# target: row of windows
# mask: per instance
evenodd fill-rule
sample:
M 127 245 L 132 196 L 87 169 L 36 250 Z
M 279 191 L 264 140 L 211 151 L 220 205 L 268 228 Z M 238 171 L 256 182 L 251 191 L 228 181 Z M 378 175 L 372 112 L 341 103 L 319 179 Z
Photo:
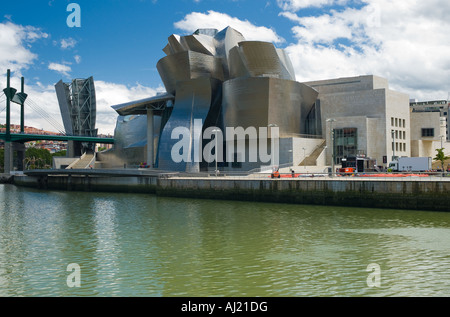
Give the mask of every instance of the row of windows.
M 397 127 L 406 128 L 406 120 L 404 119 L 391 117 L 391 126 L 394 127 L 394 126 Z
M 395 139 L 400 140 L 398 139 L 402 140 L 406 140 L 406 131 L 393 130 L 392 133 L 393 131 L 393 139 L 395 134 Z
M 402 152 L 406 152 L 406 143 L 402 143 L 396 142 L 394 146 L 394 143 L 392 143 L 392 151 Z

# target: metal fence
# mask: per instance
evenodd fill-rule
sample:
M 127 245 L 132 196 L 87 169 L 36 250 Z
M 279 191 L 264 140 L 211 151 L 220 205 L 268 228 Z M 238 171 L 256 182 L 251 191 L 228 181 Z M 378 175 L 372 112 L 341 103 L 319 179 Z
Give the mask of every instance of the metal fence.
M 202 173 L 168 173 L 160 175 L 165 178 L 207 178 L 236 179 L 263 179 L 286 180 L 290 180 L 294 179 L 299 180 L 315 180 L 323 180 L 348 181 L 402 181 L 450 181 L 450 173 L 445 172 L 419 173 L 363 173 L 359 174 L 351 173 L 346 174 L 342 173 L 280 173 L 279 177 L 275 178 L 272 172 L 248 173 L 240 172 L 221 172 L 217 174 L 213 172 L 206 172 Z

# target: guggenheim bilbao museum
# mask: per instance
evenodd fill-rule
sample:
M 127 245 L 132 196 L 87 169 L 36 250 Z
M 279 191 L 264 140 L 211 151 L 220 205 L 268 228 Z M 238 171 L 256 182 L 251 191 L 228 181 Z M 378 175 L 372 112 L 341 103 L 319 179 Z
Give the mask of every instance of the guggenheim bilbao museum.
M 339 164 L 342 158 L 362 154 L 377 160 L 378 166 L 386 166 L 394 156 L 411 156 L 411 137 L 409 96 L 389 89 L 388 80 L 371 75 L 300 83 L 296 81 L 294 70 L 289 57 L 284 50 L 276 48 L 272 43 L 245 40 L 242 34 L 229 27 L 221 31 L 213 29 L 199 29 L 194 34 L 186 36 L 171 35 L 163 51 L 168 55 L 157 62 L 157 69 L 167 92 L 149 98 L 112 106 L 119 115 L 115 132 L 115 144 L 113 149 L 100 155 L 99 159 L 107 165 L 116 166 L 143 164 L 162 170 L 189 172 L 213 171 L 217 168 L 222 171 L 246 171 L 271 165 L 288 166 L 299 169 L 303 166 L 316 166 L 320 169 L 331 165 L 333 156 L 335 164 Z M 236 132 L 245 131 L 230 138 L 226 132 L 231 128 Z M 421 142 L 436 141 L 433 137 Z

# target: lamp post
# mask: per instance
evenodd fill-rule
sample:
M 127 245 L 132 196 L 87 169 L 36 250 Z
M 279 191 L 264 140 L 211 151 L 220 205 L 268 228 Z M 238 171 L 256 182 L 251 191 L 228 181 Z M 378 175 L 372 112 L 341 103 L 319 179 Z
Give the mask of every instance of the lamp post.
M 219 173 L 218 166 L 218 146 L 217 137 L 217 133 L 221 132 L 221 130 L 219 129 L 215 129 L 211 132 L 213 132 L 215 136 L 215 173 L 216 177 L 217 177 Z
M 440 135 L 441 143 L 441 150 L 443 147 L 443 139 L 444 135 Z
M 332 165 L 331 163 L 332 168 L 331 173 L 331 177 L 333 177 L 334 171 L 335 160 L 334 159 L 334 139 L 333 124 L 336 120 L 331 118 L 326 120 L 326 121 L 330 123 L 330 133 L 331 151 L 331 155 Z
M 301 148 L 303 149 L 304 155 L 304 160 L 303 158 L 304 165 L 304 169 L 306 169 L 306 161 L 305 163 L 306 155 L 306 148 L 305 147 Z
M 393 130 L 391 130 L 393 141 L 393 152 L 392 161 L 396 160 L 395 159 L 395 131 Z

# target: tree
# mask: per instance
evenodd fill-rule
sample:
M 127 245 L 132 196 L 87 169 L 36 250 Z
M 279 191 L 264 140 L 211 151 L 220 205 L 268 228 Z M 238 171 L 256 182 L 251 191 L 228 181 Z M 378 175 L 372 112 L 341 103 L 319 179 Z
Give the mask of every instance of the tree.
M 450 159 L 450 157 L 449 156 L 445 156 L 444 152 L 444 148 L 440 148 L 442 149 L 436 149 L 437 153 L 435 158 L 433 158 L 433 160 L 441 162 L 442 167 L 442 171 L 444 171 L 444 164 L 446 160 Z
M 56 152 L 51 155 L 54 157 L 65 157 L 67 153 L 67 151 L 65 150 L 61 150 L 63 151 Z
M 29 168 L 32 169 L 38 169 L 47 168 L 51 166 L 52 164 L 52 157 L 51 153 L 47 150 L 46 149 L 28 148 L 25 155 L 26 157 L 26 161 L 29 162 L 33 162 L 29 166 L 34 168 Z

